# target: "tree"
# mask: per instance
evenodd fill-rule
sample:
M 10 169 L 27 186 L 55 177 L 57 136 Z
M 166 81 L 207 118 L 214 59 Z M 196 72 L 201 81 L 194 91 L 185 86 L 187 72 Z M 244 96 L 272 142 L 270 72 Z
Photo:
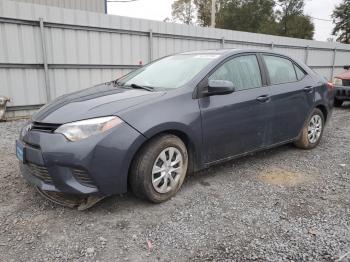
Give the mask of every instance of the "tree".
M 196 7 L 198 12 L 197 15 L 197 21 L 199 25 L 204 26 L 209 26 L 211 22 L 211 1 L 213 0 L 194 0 L 194 3 Z M 216 10 L 218 11 L 219 0 L 217 0 L 216 3 Z
M 196 14 L 196 8 L 194 4 L 193 0 L 176 0 L 172 5 L 172 13 L 173 21 L 178 22 L 180 22 L 186 24 L 193 24 Z
M 226 3 L 222 3 L 222 8 L 218 11 L 217 20 L 217 27 L 228 29 L 250 32 L 260 33 L 275 34 L 276 32 L 277 24 L 275 20 L 274 11 L 274 0 L 233 0 Z
M 337 36 L 337 41 L 344 43 L 350 44 L 350 0 L 343 0 L 343 2 L 337 6 L 336 7 L 332 14 L 333 21 L 335 24 L 335 26 L 333 30 L 333 35 Z
M 309 16 L 304 15 L 304 4 L 305 6 L 304 0 L 277 0 L 277 4 L 281 9 L 276 11 L 278 26 L 278 30 L 277 34 L 282 36 L 286 36 L 298 38 L 309 39 L 313 39 L 314 31 L 314 25 L 311 20 Z
M 314 26 L 309 16 L 304 14 L 304 0 L 216 0 L 216 27 L 226 29 L 258 33 L 287 36 L 292 37 L 308 39 L 312 39 L 314 34 Z M 203 26 L 209 26 L 211 22 L 211 6 L 212 0 L 193 0 L 193 2 L 189 0 L 176 0 L 173 5 L 173 14 L 174 20 L 189 24 L 193 21 L 195 14 L 197 14 L 197 24 Z M 279 8 L 276 9 L 276 3 Z

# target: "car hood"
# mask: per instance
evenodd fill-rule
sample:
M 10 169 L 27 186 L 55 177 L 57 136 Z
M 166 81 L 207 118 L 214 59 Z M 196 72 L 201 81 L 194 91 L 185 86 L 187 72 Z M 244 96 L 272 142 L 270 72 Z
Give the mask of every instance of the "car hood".
M 37 122 L 61 124 L 80 120 L 103 116 L 114 115 L 121 111 L 162 95 L 166 92 L 151 92 L 146 90 L 123 88 L 117 87 L 110 83 L 98 85 L 81 91 L 62 96 L 56 99 L 43 107 L 33 116 L 32 120 Z
M 346 71 L 341 74 L 336 76 L 336 78 L 338 78 L 344 80 L 350 80 L 350 70 L 348 70 Z

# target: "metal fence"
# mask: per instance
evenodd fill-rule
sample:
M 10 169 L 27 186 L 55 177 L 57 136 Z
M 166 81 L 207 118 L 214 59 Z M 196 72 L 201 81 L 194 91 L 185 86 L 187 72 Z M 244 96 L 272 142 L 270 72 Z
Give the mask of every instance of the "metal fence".
M 63 8 L 76 9 L 95 12 L 103 13 L 107 13 L 107 0 L 10 0 L 12 1 L 16 1 L 28 3 L 38 4 L 52 6 L 61 7 Z
M 190 50 L 224 48 L 256 48 L 273 50 L 286 54 L 303 61 L 321 74 L 330 79 L 335 74 L 342 71 L 342 67 L 350 62 L 350 45 L 322 42 L 218 29 L 197 27 L 167 23 L 74 10 L 20 3 L 4 0 L 0 0 L 0 94 L 11 98 L 9 109 L 11 115 L 20 115 L 25 114 L 34 109 L 63 94 L 86 88 L 92 85 L 114 79 L 138 67 L 140 63 L 144 64 L 157 58 L 170 54 Z

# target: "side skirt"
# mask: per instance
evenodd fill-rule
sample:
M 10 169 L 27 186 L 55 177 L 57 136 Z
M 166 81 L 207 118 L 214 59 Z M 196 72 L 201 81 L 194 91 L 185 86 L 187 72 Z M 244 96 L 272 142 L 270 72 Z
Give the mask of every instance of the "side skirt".
M 218 160 L 213 161 L 211 162 L 205 163 L 203 168 L 207 168 L 213 165 L 214 165 L 225 162 L 245 156 L 250 155 L 250 154 L 262 151 L 273 148 L 283 145 L 288 144 L 293 142 L 298 139 L 297 138 L 293 138 L 295 139 L 292 139 L 278 143 L 268 146 L 263 147 L 250 151 L 240 154 L 231 156 Z

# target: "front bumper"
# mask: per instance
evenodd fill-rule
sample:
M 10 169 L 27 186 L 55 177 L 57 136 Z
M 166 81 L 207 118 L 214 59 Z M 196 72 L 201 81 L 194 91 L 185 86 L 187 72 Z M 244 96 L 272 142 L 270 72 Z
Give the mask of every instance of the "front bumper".
M 339 100 L 350 100 L 350 86 L 336 86 L 335 89 L 335 98 Z
M 24 161 L 20 163 L 20 169 L 23 176 L 27 181 L 45 191 L 49 191 L 76 194 L 87 194 L 109 195 L 126 192 L 129 166 L 135 153 L 145 140 L 145 137 L 126 123 L 123 123 L 118 126 L 101 134 L 95 135 L 83 140 L 75 142 L 69 142 L 63 135 L 33 130 L 29 131 L 20 142 L 24 145 Z

